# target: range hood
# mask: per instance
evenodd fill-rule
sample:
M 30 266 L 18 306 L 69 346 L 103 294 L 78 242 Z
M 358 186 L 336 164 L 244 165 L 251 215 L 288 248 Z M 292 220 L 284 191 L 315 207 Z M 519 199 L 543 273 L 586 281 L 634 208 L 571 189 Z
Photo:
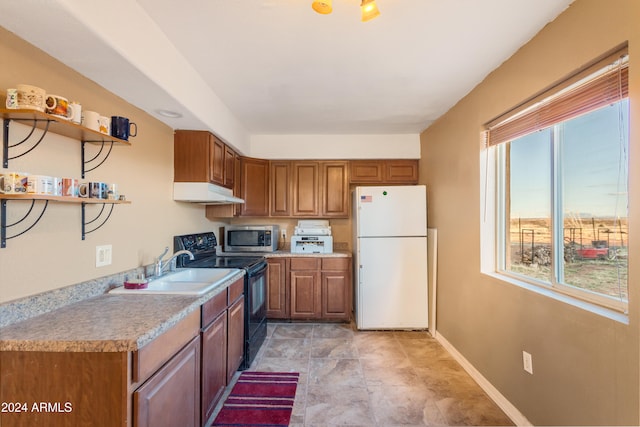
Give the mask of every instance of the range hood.
M 180 201 L 205 204 L 227 204 L 244 203 L 244 200 L 233 196 L 232 190 L 214 184 L 202 182 L 174 182 L 173 200 Z

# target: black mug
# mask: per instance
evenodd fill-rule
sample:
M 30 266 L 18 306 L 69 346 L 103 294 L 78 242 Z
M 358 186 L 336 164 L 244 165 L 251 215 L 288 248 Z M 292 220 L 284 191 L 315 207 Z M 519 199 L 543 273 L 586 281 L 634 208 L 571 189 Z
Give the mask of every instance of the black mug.
M 130 122 L 128 118 L 124 117 L 116 116 L 111 116 L 111 135 L 119 139 L 127 141 L 130 136 L 135 137 L 137 134 L 137 127 L 136 123 Z

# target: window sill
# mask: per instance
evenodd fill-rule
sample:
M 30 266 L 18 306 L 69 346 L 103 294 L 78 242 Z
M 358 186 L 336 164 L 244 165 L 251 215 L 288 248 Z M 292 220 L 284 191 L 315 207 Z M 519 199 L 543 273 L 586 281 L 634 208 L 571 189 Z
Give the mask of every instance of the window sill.
M 502 274 L 495 272 L 483 272 L 483 274 L 497 280 L 514 285 L 552 299 L 572 306 L 606 318 L 629 326 L 629 319 L 627 314 L 619 311 L 582 300 L 555 290 L 539 286 Z

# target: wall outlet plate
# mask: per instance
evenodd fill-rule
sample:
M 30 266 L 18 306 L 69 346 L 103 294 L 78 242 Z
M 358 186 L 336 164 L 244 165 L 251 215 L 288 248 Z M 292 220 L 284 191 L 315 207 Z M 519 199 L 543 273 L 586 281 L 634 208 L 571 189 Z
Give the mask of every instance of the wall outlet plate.
M 112 264 L 112 245 L 101 245 L 96 247 L 96 259 L 95 266 L 100 267 L 110 265 Z

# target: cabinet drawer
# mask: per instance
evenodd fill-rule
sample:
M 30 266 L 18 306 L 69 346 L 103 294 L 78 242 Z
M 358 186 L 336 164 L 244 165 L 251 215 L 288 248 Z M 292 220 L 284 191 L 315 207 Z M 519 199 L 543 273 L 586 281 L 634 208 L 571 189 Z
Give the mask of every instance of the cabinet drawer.
M 228 289 L 224 290 L 206 302 L 202 306 L 202 316 L 201 327 L 205 328 L 221 313 L 227 308 L 227 298 Z
M 343 271 L 348 270 L 351 262 L 351 258 L 343 257 L 340 258 L 337 257 L 333 258 L 322 258 L 322 271 L 329 270 L 334 270 Z
M 193 312 L 180 322 L 148 344 L 134 353 L 133 358 L 132 382 L 142 382 L 155 372 L 175 354 L 187 343 L 193 338 L 199 334 L 200 328 L 200 309 Z
M 290 270 L 318 270 L 320 265 L 320 258 L 314 258 L 311 257 L 307 258 L 290 258 Z
M 235 301 L 244 293 L 244 277 L 242 277 L 229 286 L 228 291 L 228 296 L 227 305 L 231 305 Z

